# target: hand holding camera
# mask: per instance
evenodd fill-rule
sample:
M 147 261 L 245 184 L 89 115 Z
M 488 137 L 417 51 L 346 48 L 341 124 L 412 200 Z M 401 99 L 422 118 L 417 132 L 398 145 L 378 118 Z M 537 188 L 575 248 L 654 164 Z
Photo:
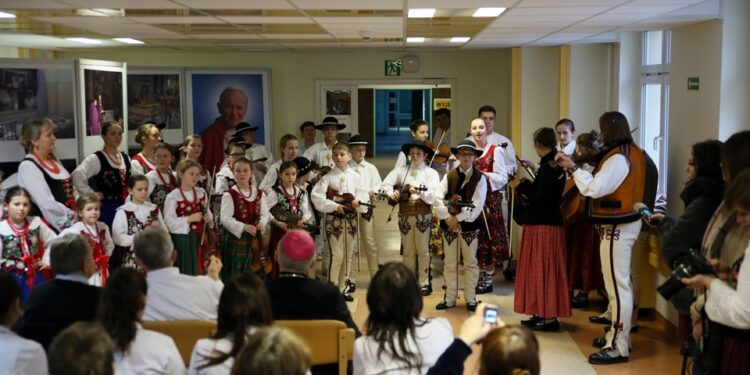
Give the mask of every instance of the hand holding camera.
M 497 306 L 492 304 L 480 303 L 477 308 L 476 313 L 464 321 L 461 327 L 458 338 L 465 342 L 469 346 L 482 340 L 489 332 L 493 328 L 506 326 L 505 324 L 499 317 L 499 310 Z

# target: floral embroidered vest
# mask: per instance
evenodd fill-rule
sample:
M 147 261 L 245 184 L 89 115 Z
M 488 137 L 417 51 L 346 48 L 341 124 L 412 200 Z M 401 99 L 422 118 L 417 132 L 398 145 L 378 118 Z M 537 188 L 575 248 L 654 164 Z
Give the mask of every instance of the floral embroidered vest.
M 125 210 L 125 212 L 127 223 L 127 234 L 130 236 L 134 235 L 138 232 L 150 226 L 153 222 L 158 220 L 159 207 L 156 207 L 151 211 L 149 215 L 146 223 L 141 222 L 136 216 L 134 212 Z
M 151 202 L 156 205 L 161 209 L 163 209 L 164 204 L 166 197 L 176 186 L 176 182 L 174 176 L 169 172 L 169 179 L 166 185 L 162 184 L 154 184 L 154 188 L 152 192 L 149 197 Z M 161 173 L 157 171 L 156 173 Z
M 12 234 L 4 235 L 0 236 L 3 246 L 2 254 L 0 254 L 0 269 L 10 272 L 14 270 L 21 273 L 25 273 L 32 268 L 30 266 L 41 260 L 44 254 L 44 245 L 40 235 L 40 227 L 29 230 L 27 235 L 23 238 Z M 26 241 L 25 247 L 22 241 Z
M 234 213 L 233 217 L 237 220 L 246 224 L 256 225 L 260 218 L 260 202 L 263 192 L 256 188 L 256 196 L 255 200 L 251 201 L 246 200 L 239 191 L 230 188 L 229 192 L 232 198 L 234 206 Z
M 125 164 L 125 170 L 112 167 L 103 151 L 100 150 L 95 153 L 100 163 L 100 172 L 92 178 L 95 186 L 95 190 L 103 194 L 102 202 L 124 202 L 128 195 L 126 183 L 130 176 L 131 172 L 131 166 L 129 157 L 125 153 L 121 152 L 122 160 Z
M 299 203 L 304 192 L 301 189 L 297 192 L 295 188 L 295 193 L 289 195 L 282 186 L 278 185 L 273 188 L 276 192 L 278 197 L 278 201 L 277 205 L 282 207 L 283 212 L 288 213 L 295 215 L 299 214 L 301 210 L 299 207 Z
M 488 152 L 480 158 L 476 158 L 473 164 L 474 167 L 479 170 L 488 173 L 493 172 L 494 161 L 494 153 L 496 145 L 492 144 L 494 145 L 490 145 Z
M 201 212 L 205 212 L 204 199 L 197 199 L 198 192 L 194 190 L 195 194 L 194 199 L 197 201 L 191 202 L 185 199 L 185 200 L 178 201 L 176 207 L 176 215 L 179 217 L 183 217 L 188 216 L 194 213 Z M 201 222 L 189 222 L 190 231 L 197 233 L 204 228 Z

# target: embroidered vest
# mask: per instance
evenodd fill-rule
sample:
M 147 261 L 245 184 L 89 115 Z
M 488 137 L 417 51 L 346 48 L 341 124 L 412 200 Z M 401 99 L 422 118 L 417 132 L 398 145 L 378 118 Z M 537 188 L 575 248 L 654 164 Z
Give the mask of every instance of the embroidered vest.
M 176 215 L 179 217 L 183 217 L 188 216 L 194 213 L 201 212 L 205 211 L 204 199 L 197 199 L 198 192 L 195 190 L 194 203 L 187 200 L 182 200 L 177 202 L 176 211 Z M 201 222 L 189 222 L 190 231 L 197 233 L 204 228 Z
M 260 218 L 260 200 L 262 196 L 262 191 L 256 188 L 256 198 L 252 201 L 248 201 L 243 197 L 241 193 L 233 189 L 228 190 L 232 198 L 234 206 L 234 218 L 242 223 L 256 225 Z
M 125 212 L 127 223 L 127 234 L 130 236 L 134 235 L 138 232 L 150 226 L 153 222 L 158 220 L 159 207 L 156 207 L 150 212 L 146 223 L 141 222 L 136 216 L 134 212 L 125 210 Z
M 2 255 L 0 253 L 0 269 L 10 272 L 15 271 L 21 273 L 27 273 L 30 268 L 30 266 L 41 260 L 44 254 L 44 245 L 40 235 L 41 227 L 29 230 L 25 238 L 19 237 L 14 234 L 2 235 L 0 239 L 3 245 Z M 25 240 L 25 245 L 21 242 Z
M 161 184 L 154 184 L 154 188 L 152 192 L 149 197 L 151 202 L 156 205 L 162 210 L 167 195 L 175 188 L 176 182 L 174 176 L 169 172 L 169 181 L 167 181 L 167 185 Z M 157 175 L 161 172 L 156 171 Z
M 125 164 L 125 170 L 112 167 L 103 151 L 100 150 L 95 153 L 99 161 L 101 167 L 99 173 L 92 177 L 93 185 L 94 190 L 103 194 L 102 202 L 124 202 L 128 194 L 126 184 L 131 174 L 131 168 L 130 159 L 125 153 L 121 152 L 122 160 Z
M 463 199 L 460 201 L 470 203 L 478 183 L 481 179 L 483 175 L 479 170 L 475 169 L 473 170 L 468 182 L 463 184 L 464 178 L 458 173 L 459 169 L 458 167 L 448 171 L 447 175 L 448 189 L 444 198 L 449 200 L 454 194 L 458 194 Z M 482 223 L 481 216 L 471 222 L 460 222 L 461 230 L 465 232 L 477 230 Z M 443 220 L 441 220 L 441 226 L 445 231 L 448 227 Z M 474 209 L 482 209 L 478 207 Z
M 494 152 L 496 145 L 492 144 L 494 145 L 490 145 L 488 152 L 483 156 L 475 159 L 473 163 L 473 167 L 483 172 L 492 172 L 494 165 Z
M 75 200 L 73 193 L 72 179 L 69 177 L 63 180 L 56 179 L 50 176 L 45 169 L 32 158 L 23 159 L 32 162 L 42 173 L 46 183 L 56 201 L 60 202 L 75 212 L 76 211 Z M 40 209 L 32 199 L 32 204 L 30 216 L 43 216 Z
M 89 243 L 91 245 L 93 258 L 97 267 L 97 271 L 101 273 L 102 279 L 102 285 L 106 282 L 108 275 L 109 257 L 106 253 L 104 246 L 106 235 L 106 229 L 100 229 L 98 225 L 96 225 L 97 231 L 97 238 L 95 238 L 85 229 L 80 231 L 80 235 L 86 239 Z
M 154 169 L 152 168 L 151 168 L 146 160 L 142 157 L 140 153 L 133 156 L 132 160 L 134 160 L 138 162 L 142 166 L 144 170 L 144 174 L 149 172 Z
M 295 191 L 292 195 L 287 194 L 285 190 L 282 186 L 274 186 L 273 190 L 277 193 L 278 199 L 277 205 L 282 207 L 283 213 L 289 213 L 293 215 L 300 214 L 301 209 L 298 207 L 300 201 L 303 194 L 303 192 L 300 188 L 299 192 Z
M 590 222 L 601 224 L 613 224 L 634 222 L 640 219 L 640 215 L 633 210 L 633 205 L 638 202 L 643 202 L 646 182 L 646 162 L 644 152 L 636 146 L 631 144 L 623 144 L 607 152 L 594 171 L 595 175 L 608 159 L 617 154 L 625 156 L 629 165 L 629 170 L 625 179 L 614 192 L 606 196 L 596 199 L 586 198 L 586 216 Z

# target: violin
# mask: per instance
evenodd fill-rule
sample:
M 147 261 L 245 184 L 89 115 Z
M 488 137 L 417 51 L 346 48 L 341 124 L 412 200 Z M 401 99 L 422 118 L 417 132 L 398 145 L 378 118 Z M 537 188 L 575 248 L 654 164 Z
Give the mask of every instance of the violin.
M 332 200 L 337 203 L 345 206 L 345 211 L 352 212 L 355 210 L 352 205 L 352 204 L 356 199 L 353 194 L 349 193 L 344 193 L 342 194 L 330 187 L 329 187 L 326 193 L 327 199 Z M 359 202 L 359 205 L 367 207 L 374 209 L 376 206 L 372 204 L 368 203 Z
M 471 202 L 463 202 L 461 196 L 457 194 L 453 194 L 450 198 L 441 200 L 447 206 L 449 214 L 455 216 L 460 214 L 462 208 L 468 208 L 471 212 L 476 206 Z
M 262 277 L 266 277 L 272 273 L 274 264 L 272 260 L 267 257 L 263 237 L 258 227 L 255 236 L 252 236 L 250 243 L 252 254 L 252 271 Z M 252 251 L 252 247 L 256 249 L 256 251 Z M 255 224 L 257 227 L 257 220 Z
M 291 229 L 298 229 L 298 224 L 302 217 L 299 213 L 293 214 L 290 212 L 283 209 L 283 206 L 277 204 L 277 205 L 270 209 L 270 212 L 276 220 L 286 223 Z M 301 228 L 309 232 L 312 232 L 320 228 L 316 225 L 305 222 L 303 222 L 303 227 Z
M 402 202 L 408 201 L 411 194 L 410 190 L 413 186 L 416 191 L 426 191 L 429 189 L 424 185 L 414 186 L 407 184 L 402 186 L 398 184 L 394 186 L 394 191 L 399 191 L 400 196 L 398 200 L 394 200 L 388 193 L 382 192 L 377 193 L 378 199 L 387 199 L 387 201 L 390 206 L 394 206 Z
M 442 164 L 446 163 L 452 155 L 450 149 L 451 148 L 444 144 L 435 145 L 432 141 L 427 140 L 429 141 L 425 141 L 425 145 L 433 150 L 434 157 L 433 155 L 432 161 L 437 163 Z
M 308 183 L 311 187 L 312 186 L 318 183 L 322 177 L 328 173 L 333 169 L 329 166 L 324 166 L 317 169 L 318 174 L 314 177 L 309 180 L 308 179 Z

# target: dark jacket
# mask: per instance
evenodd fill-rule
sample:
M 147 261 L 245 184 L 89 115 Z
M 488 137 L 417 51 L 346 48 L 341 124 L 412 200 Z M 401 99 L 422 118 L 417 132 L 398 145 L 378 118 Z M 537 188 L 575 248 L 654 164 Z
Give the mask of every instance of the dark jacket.
M 19 335 L 37 342 L 47 349 L 56 335 L 73 323 L 80 321 L 95 321 L 101 288 L 75 281 L 53 279 L 33 289 L 26 303 L 23 316 L 16 329 Z
M 521 196 L 526 198 L 527 204 L 524 205 L 523 222 L 524 225 L 563 225 L 562 216 L 560 210 L 560 202 L 566 179 L 565 172 L 560 168 L 552 165 L 557 151 L 553 150 L 542 158 L 539 164 L 539 169 L 536 175 L 534 182 L 528 181 L 523 181 L 516 189 L 516 193 Z

